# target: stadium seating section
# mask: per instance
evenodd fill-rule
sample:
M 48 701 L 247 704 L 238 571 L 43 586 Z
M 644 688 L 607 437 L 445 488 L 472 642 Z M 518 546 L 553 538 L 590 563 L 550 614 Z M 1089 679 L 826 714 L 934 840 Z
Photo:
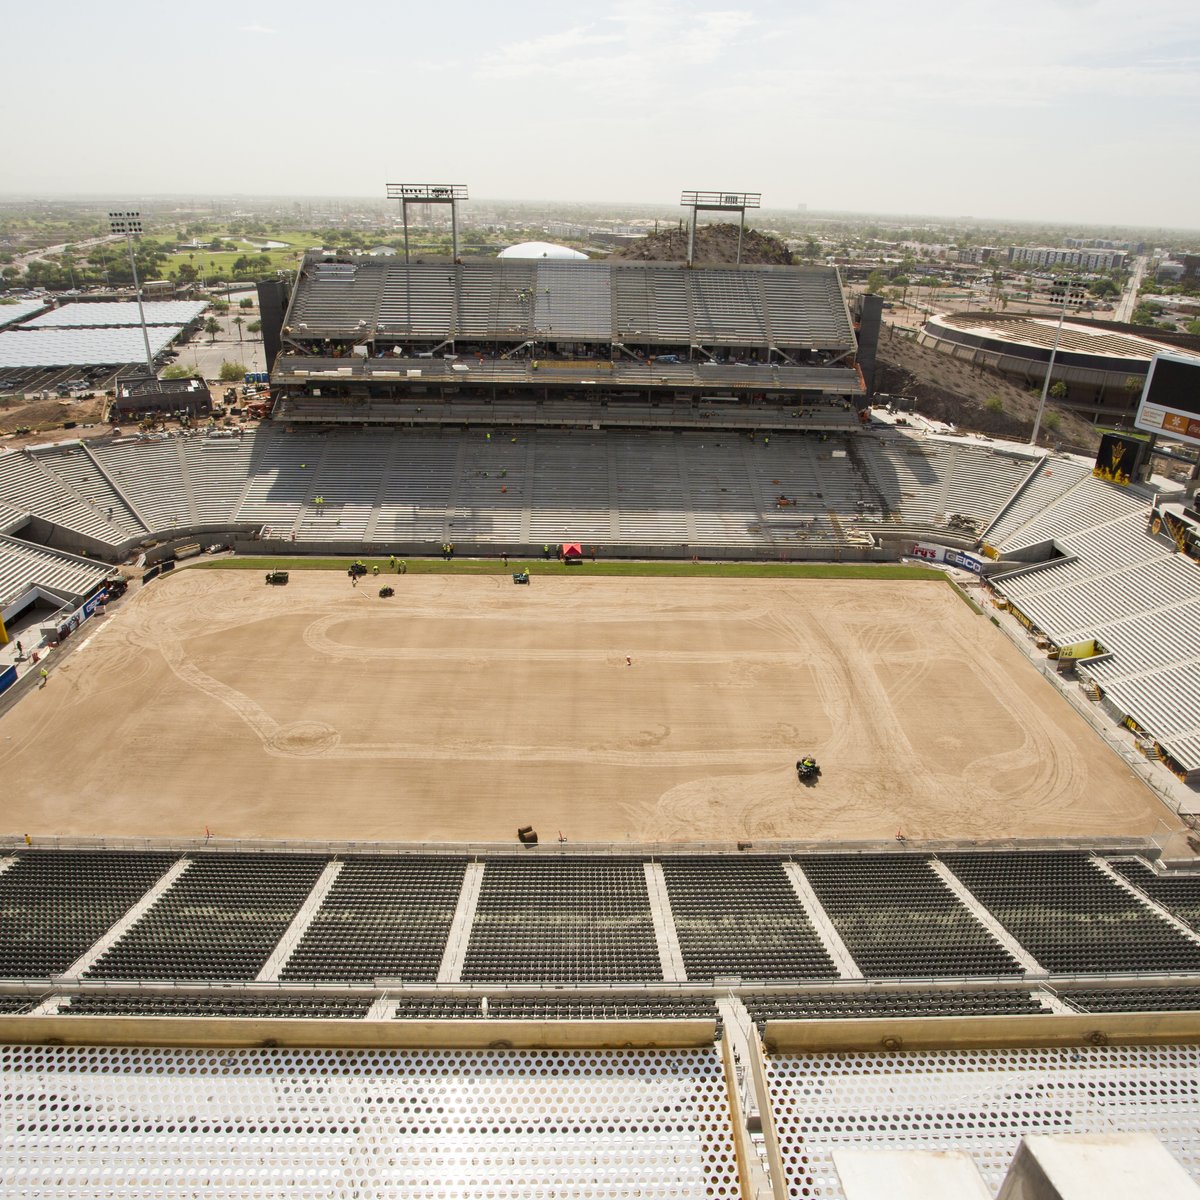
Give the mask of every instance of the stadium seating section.
M 196 857 L 151 910 L 89 970 L 90 979 L 254 980 L 313 887 L 324 866 L 324 859 L 303 855 L 233 854 Z
M 1012 1014 L 1071 1008 L 1089 1012 L 1200 1008 L 1200 939 L 1170 919 L 1195 920 L 1196 874 L 1153 869 L 1145 858 L 1071 851 L 980 850 L 931 856 L 917 852 L 804 854 L 793 858 L 764 854 L 591 854 L 553 850 L 479 855 L 324 854 L 193 850 L 186 854 L 17 848 L 0 863 L 0 1016 L 61 1011 L 70 1015 L 255 1016 L 586 1020 L 715 1017 L 717 994 L 737 995 L 754 1020 Z M 980 919 L 989 913 L 1048 975 L 1026 975 Z M 1126 977 L 1082 986 L 1080 974 Z M 667 973 L 680 958 L 687 975 Z M 666 890 L 651 885 L 659 870 Z
M 354 857 L 344 863 L 329 893 L 282 971 L 281 979 L 291 981 L 368 982 L 381 977 L 411 981 L 435 981 L 462 886 L 466 861 L 460 858 L 431 856 Z
M 1020 967 L 963 906 L 925 860 L 894 855 L 832 856 L 807 856 L 797 861 L 859 969 L 866 977 L 989 976 L 1020 973 Z
M 1161 972 L 1200 970 L 1200 941 L 1192 940 L 1102 872 L 1087 854 L 1070 852 L 951 854 L 943 857 L 955 874 L 1047 971 L 1056 973 Z
M 661 980 L 662 974 L 643 867 L 640 859 L 567 857 L 541 859 L 505 858 L 488 859 L 462 975 L 464 982 L 559 982 L 586 983 Z
M 947 1017 L 1034 1014 L 1050 1011 L 1029 991 L 1016 990 L 952 991 L 944 989 L 866 992 L 847 989 L 836 991 L 812 991 L 773 994 L 743 993 L 742 1000 L 753 1020 L 760 1024 L 770 1020 L 834 1020 L 897 1017 L 935 1016 Z
M 38 851 L 18 854 L 16 863 L 0 875 L 0 978 L 44 978 L 63 973 L 142 897 L 171 866 L 175 855 L 150 853 Z
M 671 856 L 661 863 L 688 978 L 699 981 L 731 976 L 755 981 L 833 978 L 838 973 L 777 858 L 731 858 Z

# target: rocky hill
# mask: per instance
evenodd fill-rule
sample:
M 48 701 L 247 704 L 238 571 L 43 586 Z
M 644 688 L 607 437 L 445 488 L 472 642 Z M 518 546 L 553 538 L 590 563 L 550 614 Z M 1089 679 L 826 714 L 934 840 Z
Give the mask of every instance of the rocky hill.
M 878 392 L 913 399 L 915 410 L 927 416 L 952 423 L 960 429 L 1018 441 L 1026 441 L 1032 430 L 1041 392 L 1024 390 L 995 373 L 980 369 L 918 344 L 912 337 L 893 335 L 886 325 L 881 332 L 876 383 Z M 1038 443 L 1084 454 L 1095 454 L 1101 434 L 1089 422 L 1062 406 L 1048 400 Z
M 674 262 L 687 261 L 688 229 L 683 225 L 648 235 L 614 254 L 613 258 L 652 262 Z M 737 263 L 738 226 L 731 223 L 698 224 L 696 234 L 695 261 L 698 265 L 731 264 Z M 741 259 L 742 264 L 792 265 L 792 255 L 781 240 L 747 227 L 743 235 Z

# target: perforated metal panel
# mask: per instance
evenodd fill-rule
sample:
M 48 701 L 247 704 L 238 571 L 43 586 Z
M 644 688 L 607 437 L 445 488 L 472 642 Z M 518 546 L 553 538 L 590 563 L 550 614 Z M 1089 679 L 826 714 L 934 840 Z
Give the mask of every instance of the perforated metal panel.
M 737 1171 L 720 1057 L 715 1050 L 606 1052 L 474 1051 L 171 1050 L 112 1048 L 3 1047 L 0 1058 L 0 1197 L 174 1198 L 279 1197 L 300 1200 L 443 1197 L 527 1200 L 531 1197 L 735 1197 Z
M 1200 1047 L 1162 1047 L 953 1051 L 871 1054 L 773 1056 L 768 1062 L 768 1083 L 790 1194 L 794 1197 L 842 1198 L 831 1156 L 837 1146 L 963 1150 L 971 1154 L 993 1190 L 997 1189 L 1024 1133 L 1149 1132 L 1200 1182 Z

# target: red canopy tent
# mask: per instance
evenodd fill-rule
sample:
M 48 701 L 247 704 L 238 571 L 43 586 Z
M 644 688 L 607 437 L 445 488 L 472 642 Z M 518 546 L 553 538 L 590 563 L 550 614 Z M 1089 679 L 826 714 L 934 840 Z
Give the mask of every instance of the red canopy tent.
M 582 546 L 580 543 L 563 543 L 562 548 L 562 555 L 564 560 L 575 559 L 582 559 L 583 555 Z

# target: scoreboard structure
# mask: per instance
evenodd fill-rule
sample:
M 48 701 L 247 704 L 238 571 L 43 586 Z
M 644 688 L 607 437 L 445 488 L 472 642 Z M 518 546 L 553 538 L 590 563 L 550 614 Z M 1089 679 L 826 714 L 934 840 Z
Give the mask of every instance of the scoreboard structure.
M 1135 419 L 1135 428 L 1200 448 L 1200 357 L 1161 352 L 1155 355 L 1150 366 Z

